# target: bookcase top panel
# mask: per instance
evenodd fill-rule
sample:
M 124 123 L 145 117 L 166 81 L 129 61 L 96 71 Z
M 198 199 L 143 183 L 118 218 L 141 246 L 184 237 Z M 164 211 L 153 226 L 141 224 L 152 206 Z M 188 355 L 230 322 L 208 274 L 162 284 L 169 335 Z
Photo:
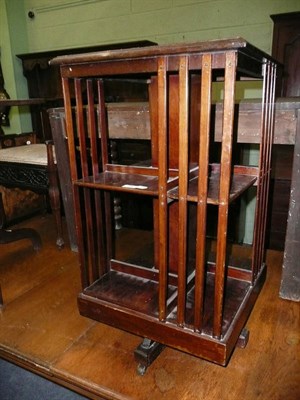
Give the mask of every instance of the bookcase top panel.
M 146 57 L 165 56 L 170 56 L 174 55 L 200 53 L 228 51 L 232 50 L 241 52 L 258 60 L 262 60 L 266 58 L 270 59 L 270 56 L 260 50 L 242 38 L 238 37 L 237 38 L 227 39 L 223 39 L 204 41 L 184 43 L 157 45 L 153 45 L 144 47 L 136 47 L 129 49 L 108 50 L 104 51 L 78 54 L 61 56 L 53 58 L 50 62 L 51 65 L 62 65 L 107 61 L 119 59 L 134 59 Z

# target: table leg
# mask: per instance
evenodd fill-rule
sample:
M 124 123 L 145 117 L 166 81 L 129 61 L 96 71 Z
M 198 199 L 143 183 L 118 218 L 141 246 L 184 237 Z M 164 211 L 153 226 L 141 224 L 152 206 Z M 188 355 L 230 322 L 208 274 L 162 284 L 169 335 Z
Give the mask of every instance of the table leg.
M 56 243 L 59 248 L 63 248 L 64 244 L 62 225 L 61 209 L 60 200 L 60 195 L 59 184 L 56 165 L 55 165 L 53 153 L 53 146 L 52 141 L 46 141 L 47 151 L 48 167 L 47 167 L 49 183 L 49 198 L 52 212 L 55 219 L 57 232 L 57 238 Z

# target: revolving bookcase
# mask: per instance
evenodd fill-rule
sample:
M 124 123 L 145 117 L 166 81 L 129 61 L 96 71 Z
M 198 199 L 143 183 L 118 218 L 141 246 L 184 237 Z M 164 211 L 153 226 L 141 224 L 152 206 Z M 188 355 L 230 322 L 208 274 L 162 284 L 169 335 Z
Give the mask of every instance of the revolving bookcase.
M 60 65 L 64 95 L 65 115 L 71 173 L 73 186 L 82 286 L 78 299 L 80 314 L 141 336 L 145 340 L 135 352 L 141 374 L 165 345 L 225 366 L 236 344 L 245 345 L 247 338 L 244 327 L 265 279 L 264 248 L 272 140 L 274 120 L 274 94 L 276 64 L 271 58 L 241 38 L 110 51 L 54 58 L 51 62 Z M 139 124 L 134 136 L 151 142 L 151 158 L 138 160 L 131 164 L 121 164 L 112 159 L 110 148 L 110 127 L 105 96 L 105 81 L 109 80 L 142 81 L 148 86 L 149 98 L 147 103 L 149 124 Z M 258 161 L 256 165 L 244 163 L 237 130 L 240 121 L 235 87 L 245 80 L 261 80 L 260 142 L 257 147 Z M 238 211 L 237 202 L 250 190 L 256 194 L 256 206 L 253 218 L 253 243 L 250 254 L 234 254 L 237 248 L 228 237 L 228 229 L 232 208 Z M 141 230 L 124 226 L 120 230 L 114 227 L 114 198 L 133 198 L 141 197 L 152 202 L 153 229 Z M 220 92 L 221 103 L 215 104 L 215 92 Z M 144 127 L 150 126 L 148 133 Z

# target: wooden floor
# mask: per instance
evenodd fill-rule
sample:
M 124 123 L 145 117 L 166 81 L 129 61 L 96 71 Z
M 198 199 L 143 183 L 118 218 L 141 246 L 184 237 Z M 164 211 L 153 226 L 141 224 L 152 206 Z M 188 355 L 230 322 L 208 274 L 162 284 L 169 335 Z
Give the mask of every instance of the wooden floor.
M 143 376 L 137 374 L 133 351 L 140 342 L 140 338 L 82 317 L 77 313 L 76 296 L 80 288 L 80 283 L 77 254 L 70 251 L 67 245 L 61 252 L 56 248 L 54 226 L 51 216 L 33 218 L 22 225 L 36 228 L 42 236 L 43 248 L 39 253 L 35 253 L 27 241 L 6 245 L 0 245 L 0 277 L 5 305 L 0 314 L 0 356 L 45 376 L 93 399 L 120 399 L 151 400 L 156 399 L 221 400 L 300 400 L 300 304 L 280 299 L 278 295 L 282 261 L 282 253 L 273 251 L 268 253 L 267 261 L 268 269 L 267 280 L 247 324 L 250 331 L 249 343 L 245 349 L 236 348 L 227 368 L 218 366 L 169 348 L 165 349 Z

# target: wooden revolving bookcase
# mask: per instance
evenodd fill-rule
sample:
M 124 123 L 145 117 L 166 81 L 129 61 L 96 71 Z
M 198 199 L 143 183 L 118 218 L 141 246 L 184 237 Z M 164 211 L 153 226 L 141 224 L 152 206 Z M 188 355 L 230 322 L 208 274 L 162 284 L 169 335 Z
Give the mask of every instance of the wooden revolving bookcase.
M 141 374 L 160 351 L 161 346 L 166 345 L 225 366 L 235 346 L 245 344 L 244 327 L 265 279 L 264 249 L 274 112 L 275 63 L 271 58 L 238 37 L 232 40 L 223 40 L 102 52 L 54 58 L 51 62 L 60 65 L 64 96 L 66 125 L 71 173 L 73 185 L 82 287 L 78 300 L 80 314 L 144 337 L 144 342 L 135 352 Z M 107 79 L 143 80 L 149 87 L 149 116 L 151 128 L 151 158 L 128 165 L 117 164 L 112 161 L 109 148 L 110 130 L 107 116 L 103 83 Z M 242 164 L 237 141 L 238 110 L 236 96 L 236 82 L 245 79 L 260 80 L 262 89 L 259 155 L 257 165 Z M 256 192 L 253 241 L 250 255 L 234 261 L 228 249 L 234 247 L 228 239 L 228 228 L 231 206 L 250 189 Z M 115 196 L 152 198 L 153 231 L 125 228 L 116 231 L 113 222 L 113 200 Z M 213 95 L 216 86 L 220 88 L 222 100 L 221 110 L 216 110 Z M 220 139 L 216 140 L 216 117 L 221 112 Z M 211 214 L 217 222 L 214 234 L 208 234 Z M 141 131 L 136 134 L 142 138 L 145 133 Z

